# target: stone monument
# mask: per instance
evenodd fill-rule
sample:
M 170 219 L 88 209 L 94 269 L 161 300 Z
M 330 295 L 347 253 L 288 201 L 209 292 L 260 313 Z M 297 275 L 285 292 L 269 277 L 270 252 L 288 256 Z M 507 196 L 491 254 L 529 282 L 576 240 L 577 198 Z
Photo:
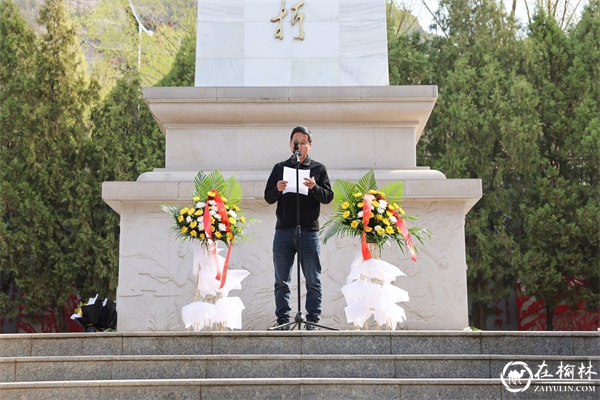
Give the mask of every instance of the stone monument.
M 241 205 L 246 215 L 262 221 L 246 229 L 255 239 L 234 249 L 230 263 L 232 269 L 246 269 L 252 274 L 242 282 L 242 290 L 234 293 L 244 301 L 243 330 L 264 330 L 274 322 L 272 244 L 275 222 L 275 207 L 264 202 L 263 191 L 273 164 L 289 157 L 289 135 L 293 127 L 302 123 L 311 129 L 315 138 L 311 157 L 327 165 L 331 181 L 338 179 L 355 181 L 372 169 L 380 186 L 401 179 L 405 184 L 403 207 L 408 214 L 419 216 L 418 226 L 430 229 L 433 237 L 419 248 L 416 263 L 394 246 L 385 249 L 381 258 L 399 267 L 407 276 L 398 278 L 395 283 L 409 292 L 410 302 L 400 304 L 406 311 L 407 319 L 400 328 L 413 330 L 462 329 L 468 325 L 464 217 L 481 196 L 481 181 L 474 179 L 464 180 L 446 179 L 442 172 L 416 165 L 416 146 L 437 99 L 437 86 L 388 86 L 385 26 L 385 1 L 309 0 L 296 2 L 239 0 L 235 1 L 199 0 L 196 87 L 180 88 L 145 88 L 144 97 L 166 138 L 166 166 L 143 174 L 134 182 L 104 182 L 103 199 L 122 217 L 117 302 L 119 331 L 184 330 L 180 310 L 193 296 L 192 256 L 189 243 L 179 241 L 170 233 L 171 219 L 159 207 L 161 203 L 189 205 L 196 172 L 219 169 L 226 176 L 236 175 L 242 186 L 244 197 Z M 344 315 L 345 302 L 341 292 L 360 241 L 346 238 L 332 240 L 322 247 L 323 325 L 352 330 Z M 292 313 L 296 313 L 297 293 L 296 270 L 292 271 Z M 322 211 L 322 224 L 332 213 L 330 205 Z

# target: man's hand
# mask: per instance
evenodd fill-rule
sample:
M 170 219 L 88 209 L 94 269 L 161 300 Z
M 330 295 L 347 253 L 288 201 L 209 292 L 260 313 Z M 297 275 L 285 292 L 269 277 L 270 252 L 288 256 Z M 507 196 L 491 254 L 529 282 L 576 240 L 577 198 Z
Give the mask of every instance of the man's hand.
M 284 180 L 281 180 L 277 182 L 277 188 L 279 192 L 283 192 L 287 186 L 287 184 L 288 182 Z
M 308 187 L 309 189 L 313 189 L 316 186 L 315 177 L 312 177 L 308 178 L 304 178 L 304 185 Z

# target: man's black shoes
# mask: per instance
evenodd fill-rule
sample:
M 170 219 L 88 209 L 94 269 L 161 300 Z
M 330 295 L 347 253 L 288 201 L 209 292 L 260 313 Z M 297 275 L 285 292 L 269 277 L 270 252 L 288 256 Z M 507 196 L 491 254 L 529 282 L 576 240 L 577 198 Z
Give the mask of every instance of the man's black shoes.
M 285 331 L 290 330 L 290 326 L 288 325 L 286 325 L 290 322 L 286 320 L 279 320 L 279 318 L 272 328 L 272 330 L 278 330 Z
M 305 329 L 308 331 L 316 331 L 318 330 L 317 326 L 314 325 L 312 325 L 317 323 L 317 321 L 313 321 L 307 320 L 305 324 Z

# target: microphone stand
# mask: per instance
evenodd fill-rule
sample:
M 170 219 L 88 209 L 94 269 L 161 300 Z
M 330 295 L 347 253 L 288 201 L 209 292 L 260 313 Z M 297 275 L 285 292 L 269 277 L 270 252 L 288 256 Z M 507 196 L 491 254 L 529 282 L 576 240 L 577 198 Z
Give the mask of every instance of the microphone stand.
M 300 272 L 301 266 L 301 243 L 300 239 L 301 235 L 300 214 L 299 173 L 299 169 L 301 152 L 299 151 L 298 144 L 294 142 L 294 152 L 296 163 L 296 216 L 297 222 L 295 234 L 295 244 L 297 252 L 296 256 L 297 274 L 297 301 L 298 309 L 293 322 L 291 322 L 268 329 L 271 330 L 282 330 L 286 327 L 291 326 L 291 330 L 297 327 L 300 331 L 303 323 L 306 326 L 310 325 L 330 330 L 338 330 L 340 329 L 324 326 L 304 319 L 301 310 L 301 290 L 300 286 L 301 278 Z

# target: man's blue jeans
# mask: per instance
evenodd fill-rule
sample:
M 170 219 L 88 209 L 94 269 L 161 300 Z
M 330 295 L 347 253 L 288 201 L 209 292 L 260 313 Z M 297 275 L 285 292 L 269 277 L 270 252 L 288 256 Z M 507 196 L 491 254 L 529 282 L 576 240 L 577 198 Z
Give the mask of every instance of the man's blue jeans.
M 291 308 L 289 304 L 291 273 L 297 251 L 295 243 L 295 229 L 275 231 L 273 246 L 273 258 L 275 274 L 275 283 L 274 288 L 276 308 L 275 313 L 279 321 L 289 320 Z M 312 322 L 318 322 L 320 317 L 322 296 L 321 287 L 321 266 L 319 258 L 320 247 L 319 243 L 318 232 L 312 231 L 302 231 L 300 235 L 300 262 L 306 283 L 306 297 L 305 308 L 307 313 L 306 320 Z

